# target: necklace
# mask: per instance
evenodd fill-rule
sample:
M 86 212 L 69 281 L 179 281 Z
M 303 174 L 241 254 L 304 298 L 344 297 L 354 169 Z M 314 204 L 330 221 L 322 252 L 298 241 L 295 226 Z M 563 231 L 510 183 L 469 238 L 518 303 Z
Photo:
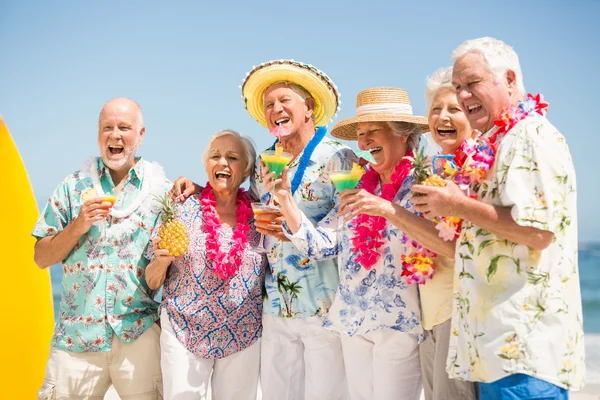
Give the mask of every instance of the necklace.
M 387 222 L 383 217 L 361 214 L 356 217 L 356 222 L 354 226 L 354 235 L 352 239 L 353 246 L 357 254 L 356 261 L 368 270 L 375 264 L 381 255 L 379 251 L 384 242 L 382 234 Z M 396 167 L 391 177 L 391 183 L 382 185 L 380 198 L 391 201 L 397 193 L 410 171 L 411 167 L 411 161 L 407 158 L 413 155 L 412 149 L 409 149 L 406 154 Z M 380 183 L 380 175 L 374 169 L 370 168 L 363 176 L 361 180 L 361 188 L 374 195 L 377 187 Z
M 236 204 L 236 225 L 233 231 L 231 249 L 227 252 L 222 252 L 220 240 L 220 234 L 221 224 L 217 215 L 216 200 L 213 190 L 208 181 L 200 196 L 200 201 L 202 208 L 203 217 L 205 221 L 203 228 L 206 233 L 206 255 L 208 260 L 212 262 L 213 270 L 224 280 L 236 274 L 240 266 L 243 262 L 243 254 L 247 246 L 248 240 L 247 233 L 250 228 L 248 222 L 253 216 L 249 200 L 243 188 L 238 189 Z
M 130 204 L 129 206 L 123 209 L 118 209 L 113 206 L 109 214 L 115 218 L 124 218 L 130 215 L 139 208 L 146 199 L 150 190 L 150 183 L 151 179 L 142 178 L 142 184 L 140 192 Z M 95 162 L 92 163 L 89 173 L 98 196 L 103 196 L 104 194 L 100 180 L 98 168 L 98 158 L 93 158 Z M 153 168 L 152 164 L 143 160 L 139 160 L 143 163 L 144 175 L 148 177 L 153 176 Z

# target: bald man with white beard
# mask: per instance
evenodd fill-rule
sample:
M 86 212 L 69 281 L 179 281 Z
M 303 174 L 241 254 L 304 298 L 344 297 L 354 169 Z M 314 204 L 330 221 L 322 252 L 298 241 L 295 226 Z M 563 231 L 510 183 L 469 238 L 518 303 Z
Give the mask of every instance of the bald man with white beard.
M 67 176 L 58 186 L 50 198 L 32 233 L 36 239 L 34 260 L 41 269 L 61 262 L 63 270 L 61 302 L 44 381 L 38 395 L 39 399 L 72 398 L 102 399 L 112 383 L 121 398 L 136 399 L 155 399 L 162 390 L 159 343 L 160 329 L 156 323 L 158 305 L 143 276 L 148 262 L 143 255 L 153 228 L 158 221 L 158 210 L 153 195 L 162 196 L 171 186 L 160 165 L 143 160 L 137 153 L 145 134 L 142 110 L 136 102 L 127 98 L 115 98 L 106 103 L 100 112 L 97 138 L 100 156 L 87 159 L 80 169 Z

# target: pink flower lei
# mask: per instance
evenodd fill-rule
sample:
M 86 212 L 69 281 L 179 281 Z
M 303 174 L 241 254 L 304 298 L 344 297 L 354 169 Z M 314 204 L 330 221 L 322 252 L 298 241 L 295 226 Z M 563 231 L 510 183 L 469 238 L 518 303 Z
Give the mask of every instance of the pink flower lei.
M 243 254 L 248 242 L 248 238 L 247 234 L 250 228 L 248 221 L 252 219 L 253 215 L 249 200 L 243 188 L 238 189 L 236 204 L 236 225 L 233 230 L 231 250 L 227 254 L 221 250 L 220 239 L 220 232 L 221 224 L 217 215 L 216 202 L 216 198 L 209 182 L 208 181 L 205 187 L 201 194 L 200 199 L 204 221 L 204 230 L 206 233 L 206 251 L 207 259 L 212 262 L 213 270 L 224 280 L 236 274 L 243 261 Z
M 382 233 L 386 225 L 386 218 L 361 214 L 355 218 L 354 229 L 354 234 L 352 238 L 353 247 L 357 254 L 356 261 L 362 265 L 366 270 L 370 270 L 377 261 L 381 255 L 379 249 L 384 244 Z M 411 163 L 406 157 L 413 157 L 413 153 L 410 148 L 406 155 L 396 167 L 391 177 L 391 183 L 383 185 L 380 197 L 386 200 L 391 201 L 397 193 L 410 171 Z M 370 167 L 363 176 L 361 182 L 361 188 L 373 195 L 380 181 L 380 174 Z

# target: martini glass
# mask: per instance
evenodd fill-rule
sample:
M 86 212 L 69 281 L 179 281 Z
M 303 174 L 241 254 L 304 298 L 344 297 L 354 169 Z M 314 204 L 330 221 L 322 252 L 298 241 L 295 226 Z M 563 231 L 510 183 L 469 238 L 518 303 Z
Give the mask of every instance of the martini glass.
M 362 176 L 362 173 L 358 173 L 355 169 L 353 170 L 335 170 L 330 173 L 330 177 L 336 188 L 339 193 L 340 193 L 347 189 L 355 189 Z M 345 231 L 347 228 L 344 222 L 344 216 L 338 218 L 338 225 L 337 232 Z
M 293 158 L 292 154 L 287 153 L 282 151 L 272 150 L 267 150 L 261 153 L 261 159 L 264 164 L 269 167 L 269 172 L 275 172 L 274 179 L 278 178 L 284 169 Z
M 268 215 L 272 215 L 276 217 L 281 216 L 281 212 L 278 206 L 270 204 L 266 205 L 260 202 L 253 202 L 251 204 L 254 216 L 256 222 L 270 222 L 270 220 L 265 220 L 260 218 Z M 264 246 L 264 234 L 261 233 L 259 242 L 258 246 L 254 247 L 253 250 L 258 253 L 265 254 L 269 252 Z
M 93 223 L 98 229 L 101 233 L 100 240 L 97 241 L 96 244 L 92 250 L 92 254 L 94 252 L 101 242 L 104 243 L 106 239 L 106 235 L 108 220 L 107 222 L 106 218 L 99 221 Z M 102 195 L 103 202 L 111 203 L 110 207 L 106 209 L 106 214 L 109 214 L 117 199 L 117 195 Z

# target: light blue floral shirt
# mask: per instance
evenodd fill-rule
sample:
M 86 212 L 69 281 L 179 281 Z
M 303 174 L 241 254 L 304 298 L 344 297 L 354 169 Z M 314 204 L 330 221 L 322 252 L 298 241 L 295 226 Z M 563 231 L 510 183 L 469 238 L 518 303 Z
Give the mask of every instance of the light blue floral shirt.
M 388 222 L 383 232 L 384 243 L 380 249 L 382 255 L 369 271 L 355 261 L 357 255 L 353 250 L 351 239 L 353 231 L 349 222 L 346 226 L 346 230 L 336 233 L 339 223 L 337 215 L 338 203 L 335 208 L 315 226 L 303 215 L 300 229 L 293 235 L 284 223 L 284 231 L 304 256 L 319 260 L 328 260 L 337 257 L 340 281 L 334 301 L 322 324 L 327 328 L 350 335 L 363 334 L 380 329 L 392 329 L 397 331 L 417 334 L 422 337 L 420 310 L 417 285 L 406 283 L 406 278 L 401 276 L 402 270 L 401 256 L 407 251 L 402 241 L 403 232 Z M 414 178 L 408 175 L 392 202 L 412 211 L 412 203 L 408 200 Z M 381 187 L 377 187 L 376 193 L 380 194 Z
M 120 218 L 107 217 L 106 231 L 102 226 L 93 225 L 62 263 L 63 271 L 60 308 L 52 342 L 53 346 L 62 350 L 74 352 L 97 352 L 110 351 L 114 331 L 124 343 L 132 342 L 150 327 L 158 318 L 157 311 L 158 303 L 153 300 L 154 292 L 148 288 L 144 275 L 148 261 L 143 255 L 153 228 L 157 222 L 158 210 L 148 194 L 146 200 L 128 216 Z M 84 191 L 94 187 L 93 179 L 79 170 L 64 179 L 51 196 L 32 233 L 33 237 L 40 238 L 56 235 L 77 217 L 84 202 L 81 197 Z M 117 195 L 117 200 L 113 208 L 123 210 L 139 202 L 140 193 L 164 193 L 172 186 L 159 165 L 142 162 L 140 158 L 130 171 L 123 186 L 117 191 L 108 170 L 100 159 L 94 160 L 87 169 L 97 168 L 97 177 L 104 193 Z M 147 190 L 141 191 L 145 180 Z
M 337 260 L 333 257 L 326 259 L 309 256 L 290 242 L 281 242 L 271 236 L 265 236 L 264 245 L 268 252 L 269 268 L 266 273 L 265 284 L 267 297 L 263 306 L 264 313 L 287 317 L 300 317 L 323 316 L 332 303 L 338 283 Z M 330 171 L 342 169 L 351 169 L 353 163 L 359 160 L 350 148 L 328 137 L 324 137 L 320 144 L 316 146 L 294 198 L 303 213 L 308 224 L 316 225 L 332 210 L 338 198 L 338 193 L 329 176 Z M 253 190 L 258 193 L 263 203 L 267 203 L 271 195 L 264 188 L 259 163 L 252 184 Z M 302 153 L 290 166 L 290 180 L 294 178 Z

